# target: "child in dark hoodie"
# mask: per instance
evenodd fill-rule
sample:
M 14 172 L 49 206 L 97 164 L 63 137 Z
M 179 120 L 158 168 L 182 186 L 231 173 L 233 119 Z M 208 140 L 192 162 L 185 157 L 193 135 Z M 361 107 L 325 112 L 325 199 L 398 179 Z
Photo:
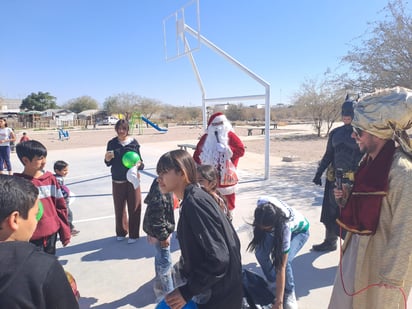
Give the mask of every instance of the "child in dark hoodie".
M 39 190 L 29 181 L 23 178 L 12 176 L 0 175 L 0 282 L 0 308 L 30 308 L 45 309 L 49 308 L 72 309 L 80 308 L 78 304 L 62 267 L 55 257 L 44 253 L 28 242 L 36 228 L 37 224 L 43 213 L 41 204 L 38 198 Z
M 66 205 L 59 185 L 56 179 L 52 173 L 44 170 L 46 162 L 47 150 L 43 144 L 35 140 L 31 140 L 17 144 L 16 152 L 24 167 L 23 173 L 14 173 L 15 176 L 23 177 L 29 180 L 39 189 L 42 203 L 44 208 L 44 213 L 36 228 L 30 240 L 30 242 L 41 248 L 44 252 L 55 255 L 56 251 L 57 234 L 59 234 L 60 240 L 65 247 L 70 241 L 71 236 L 70 227 L 68 221 L 68 214 Z
M 153 244 L 155 249 L 155 270 L 156 276 L 154 290 L 158 300 L 168 293 L 172 291 L 174 287 L 172 277 L 172 261 L 170 251 L 170 239 L 175 227 L 173 193 L 162 194 L 159 188 L 159 185 L 156 177 L 152 183 L 152 184 L 149 192 L 144 201 L 147 205 L 143 223 L 143 230 L 146 232 L 149 243 Z

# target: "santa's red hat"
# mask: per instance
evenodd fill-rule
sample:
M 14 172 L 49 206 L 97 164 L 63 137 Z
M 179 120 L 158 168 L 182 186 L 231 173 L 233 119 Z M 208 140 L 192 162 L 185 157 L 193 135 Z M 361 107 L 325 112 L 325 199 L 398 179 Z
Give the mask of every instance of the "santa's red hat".
M 222 113 L 220 112 L 216 112 L 209 118 L 208 125 L 209 126 L 213 123 L 224 122 L 228 121 L 227 120 L 226 116 Z

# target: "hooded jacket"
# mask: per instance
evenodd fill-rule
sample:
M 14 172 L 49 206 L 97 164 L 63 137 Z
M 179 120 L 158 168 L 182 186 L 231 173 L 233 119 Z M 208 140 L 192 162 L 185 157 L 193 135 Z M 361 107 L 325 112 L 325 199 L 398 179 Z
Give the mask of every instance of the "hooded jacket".
M 239 309 L 242 301 L 242 271 L 240 249 L 240 242 L 234 229 L 211 195 L 198 186 L 191 184 L 186 187 L 181 205 L 181 211 L 177 229 L 177 233 L 183 261 L 182 270 L 184 275 L 187 279 L 187 283 L 179 288 L 182 295 L 187 301 L 195 295 L 210 292 L 210 299 L 201 307 L 207 309 Z
M 39 190 L 39 198 L 43 205 L 44 212 L 42 217 L 38 223 L 35 231 L 32 236 L 31 240 L 37 240 L 52 235 L 57 232 L 63 245 L 67 245 L 69 243 L 71 236 L 70 227 L 68 221 L 68 214 L 66 204 L 59 184 L 53 174 L 49 172 L 45 172 L 41 177 L 34 178 L 25 174 L 18 173 L 14 173 L 15 176 L 24 177 L 33 183 Z
M 54 256 L 42 252 L 33 245 L 27 242 L 13 241 L 0 242 L 0 308 L 15 309 L 47 309 L 51 308 L 68 309 L 74 309 L 79 308 L 79 306 L 62 267 Z
M 144 166 L 142 157 L 140 151 L 140 146 L 136 139 L 133 138 L 129 144 L 123 146 L 119 141 L 117 137 L 113 137 L 108 143 L 106 149 L 107 151 L 111 150 L 114 151 L 114 158 L 109 161 L 104 161 L 106 165 L 111 167 L 112 180 L 119 181 L 128 181 L 126 176 L 129 168 L 125 167 L 122 161 L 123 156 L 126 152 L 131 151 L 135 152 L 139 155 L 141 163 L 138 170 L 142 170 Z
M 173 197 L 171 193 L 163 194 L 161 192 L 158 185 L 157 178 L 155 178 L 152 183 L 150 190 L 144 201 L 147 205 L 147 206 L 143 222 L 143 229 L 148 235 L 153 237 L 161 241 L 165 241 L 174 230 L 175 228 L 174 210 Z

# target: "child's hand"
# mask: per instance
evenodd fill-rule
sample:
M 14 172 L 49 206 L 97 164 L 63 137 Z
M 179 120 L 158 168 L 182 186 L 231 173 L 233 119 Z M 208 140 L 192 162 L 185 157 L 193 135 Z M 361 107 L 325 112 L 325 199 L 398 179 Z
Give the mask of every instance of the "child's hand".
M 114 157 L 114 151 L 112 150 L 108 150 L 105 155 L 105 161 L 107 161 L 107 162 L 113 159 Z
M 160 242 L 160 247 L 163 248 L 167 248 L 170 244 L 169 238 L 165 239 L 167 240 L 161 241 Z
M 63 241 L 62 242 L 63 247 L 65 247 L 70 243 L 70 239 Z

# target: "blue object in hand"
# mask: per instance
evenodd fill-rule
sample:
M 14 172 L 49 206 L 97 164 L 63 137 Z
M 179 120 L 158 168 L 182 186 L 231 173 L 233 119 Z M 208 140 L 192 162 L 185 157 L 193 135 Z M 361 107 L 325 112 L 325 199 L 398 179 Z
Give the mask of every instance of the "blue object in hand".
M 196 303 L 191 300 L 190 301 L 186 303 L 186 305 L 181 309 L 197 309 L 197 307 Z M 164 299 L 159 303 L 158 304 L 155 309 L 170 309 L 170 308 L 166 303 Z

